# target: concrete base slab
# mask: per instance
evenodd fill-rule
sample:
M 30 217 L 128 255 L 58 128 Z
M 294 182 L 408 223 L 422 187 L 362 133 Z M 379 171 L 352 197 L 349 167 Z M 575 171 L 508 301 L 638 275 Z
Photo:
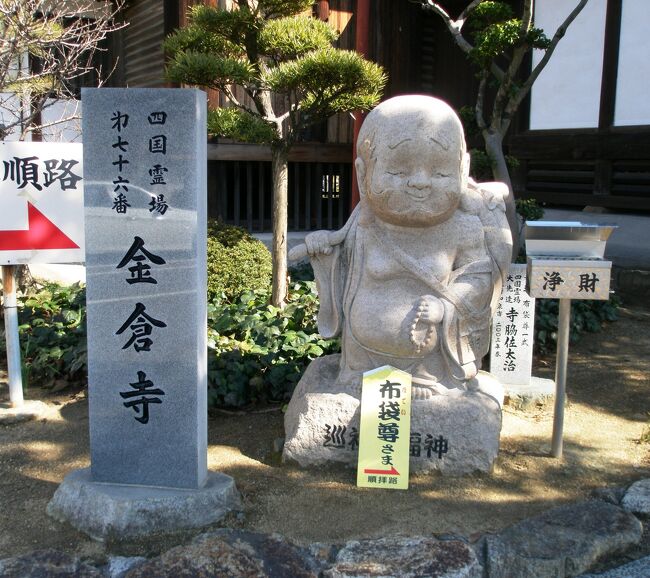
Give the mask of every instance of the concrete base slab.
M 47 513 L 59 521 L 66 521 L 79 530 L 100 541 L 122 541 L 126 539 L 161 534 L 169 534 L 188 529 L 202 527 L 217 522 L 230 511 L 240 509 L 240 497 L 232 478 L 221 473 L 209 472 L 208 480 L 204 487 L 194 490 L 97 483 L 92 481 L 90 467 L 69 473 L 55 493 L 47 508 Z
M 517 409 L 527 409 L 539 404 L 546 404 L 554 401 L 556 386 L 554 380 L 532 376 L 529 384 L 504 384 L 506 404 Z
M 14 407 L 8 402 L 4 402 L 0 403 L 0 425 L 8 425 L 37 419 L 48 418 L 58 415 L 58 410 L 43 402 L 34 400 L 25 400 L 20 406 Z

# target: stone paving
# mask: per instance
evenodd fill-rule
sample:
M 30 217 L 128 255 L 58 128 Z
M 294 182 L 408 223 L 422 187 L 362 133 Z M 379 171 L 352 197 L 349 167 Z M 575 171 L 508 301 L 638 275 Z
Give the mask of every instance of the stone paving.
M 496 534 L 485 535 L 473 543 L 461 536 L 401 536 L 349 541 L 343 544 L 315 543 L 306 548 L 295 545 L 280 536 L 225 529 L 200 534 L 189 544 L 178 546 L 152 559 L 111 557 L 103 567 L 96 567 L 56 550 L 44 550 L 0 561 L 0 577 L 34 578 L 42 576 L 73 577 L 135 578 L 188 576 L 205 577 L 212 576 L 278 578 L 363 578 L 367 577 L 440 578 L 566 578 L 576 576 L 584 578 L 637 578 L 650 576 L 650 556 L 600 574 L 584 574 L 603 560 L 624 552 L 642 539 L 643 523 L 633 512 L 644 518 L 650 507 L 650 478 L 631 485 L 627 490 L 611 489 L 596 493 L 593 499 L 553 509 L 513 525 Z

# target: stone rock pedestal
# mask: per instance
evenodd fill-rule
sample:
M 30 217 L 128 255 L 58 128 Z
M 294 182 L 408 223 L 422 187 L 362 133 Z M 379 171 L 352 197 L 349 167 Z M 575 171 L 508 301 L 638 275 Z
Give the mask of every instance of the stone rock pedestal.
M 498 452 L 503 398 L 503 387 L 487 373 L 480 372 L 481 388 L 477 391 L 453 391 L 448 395 L 437 395 L 425 400 L 412 400 L 410 445 L 411 449 L 410 469 L 412 473 L 436 471 L 451 475 L 459 475 L 477 471 L 490 471 Z M 320 465 L 336 461 L 356 468 L 357 463 L 360 401 L 346 393 L 337 393 L 332 389 L 338 370 L 339 354 L 313 360 L 296 388 L 285 415 L 285 443 L 283 453 L 283 461 L 296 462 L 303 467 Z
M 138 537 L 160 534 L 168 534 L 192 528 L 198 528 L 219 521 L 228 511 L 240 509 L 240 498 L 232 478 L 223 474 L 210 472 L 206 483 L 202 488 L 194 490 L 96 483 L 92 481 L 90 468 L 73 471 L 67 475 L 55 493 L 47 508 L 48 514 L 59 521 L 66 521 L 79 530 L 98 540 L 117 541 Z
M 525 410 L 538 405 L 552 404 L 554 400 L 556 386 L 554 380 L 532 376 L 529 384 L 504 384 L 504 389 L 506 404 L 517 409 Z

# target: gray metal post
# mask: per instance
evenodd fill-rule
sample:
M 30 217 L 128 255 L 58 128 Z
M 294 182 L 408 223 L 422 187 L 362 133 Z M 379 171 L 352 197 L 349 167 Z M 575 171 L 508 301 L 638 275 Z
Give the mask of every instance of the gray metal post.
M 17 313 L 16 284 L 16 267 L 12 265 L 3 265 L 2 269 L 4 302 L 3 303 L 4 314 L 5 334 L 7 354 L 8 372 L 10 402 L 13 407 L 20 407 L 23 403 L 23 396 L 20 349 Z
M 556 364 L 556 372 L 555 376 L 556 388 L 551 456 L 557 458 L 561 458 L 563 453 L 563 440 L 564 410 L 566 391 L 566 382 L 568 355 L 570 322 L 571 299 L 559 299 L 559 306 L 558 331 L 557 343 Z

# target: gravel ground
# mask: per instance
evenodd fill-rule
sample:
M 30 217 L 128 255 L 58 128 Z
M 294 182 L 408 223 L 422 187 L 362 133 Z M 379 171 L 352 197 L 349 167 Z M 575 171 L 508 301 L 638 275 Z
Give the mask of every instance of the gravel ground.
M 549 457 L 552 422 L 552 406 L 538 406 L 526 411 L 505 407 L 501 449 L 493 473 L 454 478 L 431 475 L 413 477 L 408 491 L 396 491 L 356 488 L 352 469 L 329 468 L 305 470 L 281 464 L 273 442 L 284 435 L 281 409 L 277 408 L 235 413 L 212 411 L 209 422 L 209 467 L 233 476 L 244 499 L 244 514 L 229 516 L 222 525 L 262 532 L 276 532 L 303 544 L 314 541 L 333 541 L 390 535 L 421 535 L 462 534 L 474 540 L 485 532 L 494 532 L 524 518 L 562 504 L 585 498 L 598 488 L 624 486 L 650 475 L 650 445 L 638 442 L 649 421 L 650 309 L 640 304 L 621 309 L 621 320 L 608 325 L 602 333 L 585 335 L 579 343 L 571 345 L 567 388 L 569 401 L 565 416 L 565 451 L 562 461 Z M 45 513 L 46 504 L 67 472 L 89 466 L 87 402 L 84 391 L 65 391 L 52 395 L 38 387 L 28 390 L 27 398 L 43 400 L 56 410 L 50 418 L 16 425 L 0 426 L 0 558 L 44 548 L 56 548 L 93 560 L 102 560 L 109 554 L 152 555 L 192 537 L 188 535 L 116 544 L 96 543 L 67 525 L 53 521 Z M 534 375 L 552 378 L 554 358 L 535 359 Z M 643 543 L 629 556 L 636 557 L 650 553 L 647 531 Z M 6 382 L 0 385 L 0 401 L 8 396 Z

